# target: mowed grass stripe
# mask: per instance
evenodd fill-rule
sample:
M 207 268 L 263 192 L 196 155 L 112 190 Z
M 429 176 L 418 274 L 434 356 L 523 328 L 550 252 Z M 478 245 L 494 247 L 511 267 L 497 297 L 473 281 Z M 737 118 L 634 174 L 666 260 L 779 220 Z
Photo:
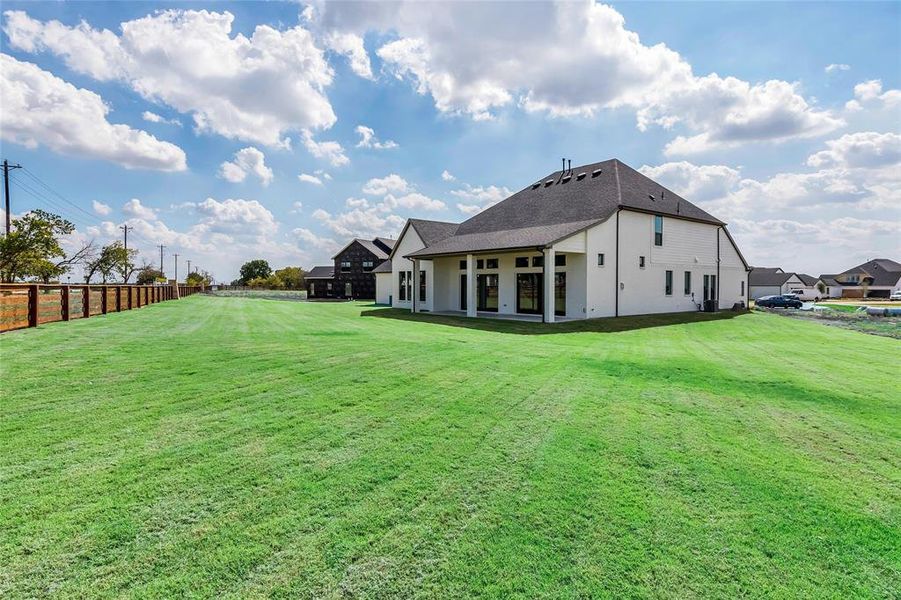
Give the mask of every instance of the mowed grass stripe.
M 800 596 L 891 596 L 898 582 L 900 507 L 898 341 L 761 314 L 722 319 L 659 316 L 554 326 L 435 318 L 357 304 L 319 304 L 197 296 L 133 311 L 0 336 L 0 530 L 0 595 L 55 595 L 371 597 Z

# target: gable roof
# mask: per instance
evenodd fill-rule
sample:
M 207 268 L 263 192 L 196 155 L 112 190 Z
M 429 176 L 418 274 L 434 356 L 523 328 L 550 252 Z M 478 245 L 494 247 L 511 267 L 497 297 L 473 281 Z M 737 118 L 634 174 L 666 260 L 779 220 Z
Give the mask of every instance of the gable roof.
M 357 238 L 354 238 L 349 242 L 331 258 L 335 259 L 356 242 L 374 255 L 377 259 L 386 260 L 389 256 L 388 252 L 381 247 L 375 241 Z
M 390 253 L 396 243 L 397 240 L 389 238 L 379 237 L 373 238 L 373 243 L 380 246 L 386 253 Z
M 837 274 L 821 274 L 819 278 L 822 281 L 828 286 L 842 286 L 835 278 Z
M 838 277 L 843 275 L 858 274 L 862 273 L 872 278 L 870 285 L 879 286 L 888 286 L 895 285 L 901 278 L 901 264 L 895 261 L 888 259 L 874 259 L 835 275 Z
M 375 273 L 392 273 L 392 265 L 391 260 L 385 260 L 377 266 L 370 272 Z
M 314 266 L 309 272 L 305 274 L 305 279 L 332 279 L 334 276 L 334 269 L 333 265 L 327 265 L 325 266 Z
M 665 215 L 719 225 L 725 224 L 678 195 L 616 159 L 555 171 L 460 224 L 451 237 L 446 237 L 439 245 L 426 242 L 426 248 L 410 254 L 415 257 L 531 246 L 545 246 L 607 219 L 620 209 Z
M 753 268 L 750 272 L 748 277 L 750 286 L 780 286 L 796 274 L 783 272 L 778 268 Z
M 796 275 L 806 286 L 811 287 L 815 286 L 820 280 L 819 278 L 809 275 L 800 273 L 796 273 Z
M 460 224 L 448 222 L 419 219 L 409 219 L 409 222 L 426 246 L 430 246 L 455 234 Z

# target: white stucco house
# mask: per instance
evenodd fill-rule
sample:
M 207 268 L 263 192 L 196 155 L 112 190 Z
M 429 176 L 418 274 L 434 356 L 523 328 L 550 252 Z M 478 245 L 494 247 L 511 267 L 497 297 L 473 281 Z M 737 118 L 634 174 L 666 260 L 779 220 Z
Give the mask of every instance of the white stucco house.
M 390 256 L 392 305 L 418 312 L 453 313 L 470 316 L 520 315 L 548 322 L 563 320 L 699 310 L 707 299 L 711 308 L 720 309 L 748 303 L 748 266 L 723 222 L 621 162 L 615 159 L 550 173 L 511 196 L 460 224 L 409 218 Z

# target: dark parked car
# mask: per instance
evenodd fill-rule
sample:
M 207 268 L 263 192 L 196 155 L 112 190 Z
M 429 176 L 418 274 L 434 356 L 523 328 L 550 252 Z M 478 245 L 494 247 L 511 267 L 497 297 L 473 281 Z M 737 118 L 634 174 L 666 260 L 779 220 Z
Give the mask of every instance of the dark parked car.
M 798 309 L 802 307 L 802 303 L 799 299 L 785 296 L 780 296 L 765 296 L 756 300 L 756 306 L 768 308 L 794 308 Z

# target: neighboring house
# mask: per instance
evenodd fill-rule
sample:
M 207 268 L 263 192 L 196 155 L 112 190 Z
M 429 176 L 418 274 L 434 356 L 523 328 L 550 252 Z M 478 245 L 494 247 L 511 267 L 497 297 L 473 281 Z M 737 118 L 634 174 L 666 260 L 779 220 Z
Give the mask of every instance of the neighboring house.
M 807 300 L 818 301 L 822 298 L 827 297 L 825 284 L 818 278 L 802 273 L 795 273 L 796 277 L 802 282 L 800 286 L 792 286 L 789 291 L 799 296 L 803 300 Z
M 395 240 L 378 237 L 372 240 L 353 239 L 333 257 L 334 267 L 316 267 L 310 272 L 318 274 L 312 278 L 308 273 L 306 280 L 313 280 L 308 287 L 309 297 L 314 298 L 376 299 L 376 282 L 374 271 L 377 266 L 386 261 L 395 243 Z
M 835 275 L 822 275 L 821 279 L 834 281 L 841 290 L 841 294 L 834 296 L 830 293 L 830 297 L 859 298 L 888 298 L 893 291 L 901 289 L 901 263 L 888 259 L 874 259 Z
M 790 293 L 793 288 L 800 288 L 804 287 L 804 282 L 794 273 L 786 272 L 782 269 L 777 267 L 776 268 L 754 267 L 749 274 L 750 298 L 756 300 L 764 296 L 779 295 Z
M 835 280 L 836 275 L 832 274 L 822 274 L 819 279 L 825 284 L 826 288 L 825 297 L 832 298 L 842 298 L 842 285 Z
M 512 315 L 535 315 L 550 323 L 561 317 L 572 319 L 698 310 L 706 299 L 716 308 L 729 308 L 738 303 L 747 303 L 747 265 L 723 222 L 616 159 L 552 173 L 460 224 L 409 219 L 392 252 L 392 305 L 417 311 L 458 312 L 471 316 Z
M 308 298 L 312 299 L 317 298 L 329 298 L 334 297 L 333 281 L 334 277 L 334 267 L 330 265 L 324 266 L 315 266 L 309 272 L 305 274 L 305 281 L 308 293 Z
M 385 260 L 374 269 L 376 291 L 375 300 L 377 304 L 390 305 L 392 298 L 392 265 L 390 260 Z

